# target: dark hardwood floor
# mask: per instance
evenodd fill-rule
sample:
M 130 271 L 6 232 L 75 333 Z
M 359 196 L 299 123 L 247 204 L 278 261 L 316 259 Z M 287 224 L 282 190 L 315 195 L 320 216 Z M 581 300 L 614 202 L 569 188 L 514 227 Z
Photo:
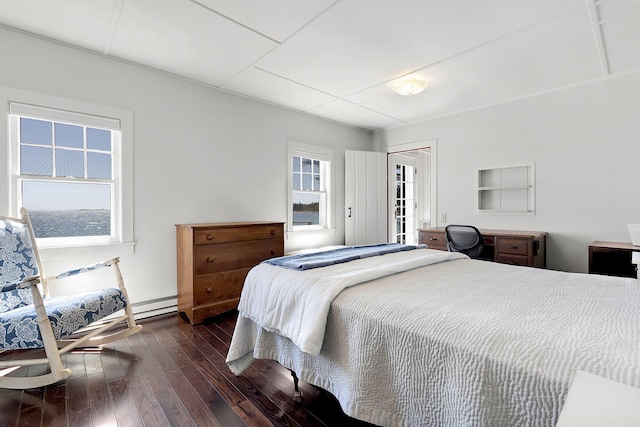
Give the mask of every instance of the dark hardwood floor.
M 299 382 L 305 398 L 301 405 L 293 402 L 293 382 L 290 373 L 276 362 L 258 360 L 238 378 L 228 369 L 225 359 L 236 319 L 235 312 L 207 320 L 204 324 L 192 326 L 175 313 L 142 320 L 143 330 L 138 334 L 99 349 L 74 352 L 64 356 L 65 365 L 74 371 L 68 380 L 46 387 L 22 391 L 0 389 L 0 426 L 62 426 L 73 427 L 98 426 L 371 426 L 345 416 L 335 399 L 329 393 L 308 384 Z M 0 352 L 0 361 L 15 357 L 16 352 Z M 22 351 L 20 356 L 41 357 L 36 350 Z

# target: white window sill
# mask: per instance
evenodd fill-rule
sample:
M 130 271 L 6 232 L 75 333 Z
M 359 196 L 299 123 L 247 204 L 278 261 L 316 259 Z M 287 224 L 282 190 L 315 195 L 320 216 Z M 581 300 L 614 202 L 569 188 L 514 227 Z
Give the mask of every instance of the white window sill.
M 72 246 L 52 246 L 38 247 L 39 252 L 43 260 L 49 262 L 67 260 L 76 257 L 85 257 L 89 255 L 97 261 L 123 255 L 130 255 L 134 253 L 135 243 L 133 240 L 132 242 L 114 243 L 91 244 Z
M 291 230 L 287 230 L 287 237 L 294 237 L 298 238 L 306 235 L 311 236 L 316 236 L 320 235 L 325 236 L 333 236 L 337 233 L 335 228 L 326 229 L 322 228 L 311 229 L 313 228 L 307 228 L 309 229 Z

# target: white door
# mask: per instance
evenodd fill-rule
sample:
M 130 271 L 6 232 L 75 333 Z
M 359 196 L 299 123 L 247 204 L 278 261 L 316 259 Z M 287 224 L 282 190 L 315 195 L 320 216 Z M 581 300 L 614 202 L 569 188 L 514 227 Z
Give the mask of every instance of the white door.
M 402 153 L 393 153 L 388 156 L 389 209 L 389 240 L 393 242 L 408 244 L 413 244 L 417 243 L 417 225 L 418 211 L 417 192 L 418 172 L 417 163 L 415 155 Z
M 387 157 L 386 153 L 346 150 L 345 155 L 345 245 L 361 245 L 383 243 L 387 242 Z

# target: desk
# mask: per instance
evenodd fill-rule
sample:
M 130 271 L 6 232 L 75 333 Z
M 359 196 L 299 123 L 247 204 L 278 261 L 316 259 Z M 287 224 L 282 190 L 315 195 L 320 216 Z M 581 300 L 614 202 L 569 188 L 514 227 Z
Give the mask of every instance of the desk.
M 591 243 L 588 249 L 589 257 L 589 268 L 588 272 L 591 274 L 598 274 L 637 278 L 637 266 L 632 262 L 633 254 L 640 252 L 640 247 L 626 242 L 610 242 L 596 241 Z
M 546 268 L 546 232 L 503 230 L 480 229 L 484 242 L 484 249 L 480 258 L 496 262 L 510 264 Z M 445 228 L 418 228 L 419 244 L 426 244 L 429 248 L 446 251 Z

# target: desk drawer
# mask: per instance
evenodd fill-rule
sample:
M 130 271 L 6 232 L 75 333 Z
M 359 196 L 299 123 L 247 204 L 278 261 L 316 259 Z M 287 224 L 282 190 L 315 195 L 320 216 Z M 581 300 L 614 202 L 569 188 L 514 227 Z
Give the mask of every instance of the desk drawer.
M 497 262 L 507 264 L 523 266 L 528 266 L 529 264 L 528 257 L 523 255 L 503 254 L 498 254 Z
M 446 251 L 446 240 L 444 232 L 431 231 L 427 231 L 419 230 L 419 244 L 426 244 L 429 249 L 433 249 Z
M 528 249 L 528 245 L 529 239 L 523 238 L 512 238 L 498 237 L 498 245 L 497 249 L 499 255 L 507 254 L 511 254 L 527 256 L 529 253 Z

